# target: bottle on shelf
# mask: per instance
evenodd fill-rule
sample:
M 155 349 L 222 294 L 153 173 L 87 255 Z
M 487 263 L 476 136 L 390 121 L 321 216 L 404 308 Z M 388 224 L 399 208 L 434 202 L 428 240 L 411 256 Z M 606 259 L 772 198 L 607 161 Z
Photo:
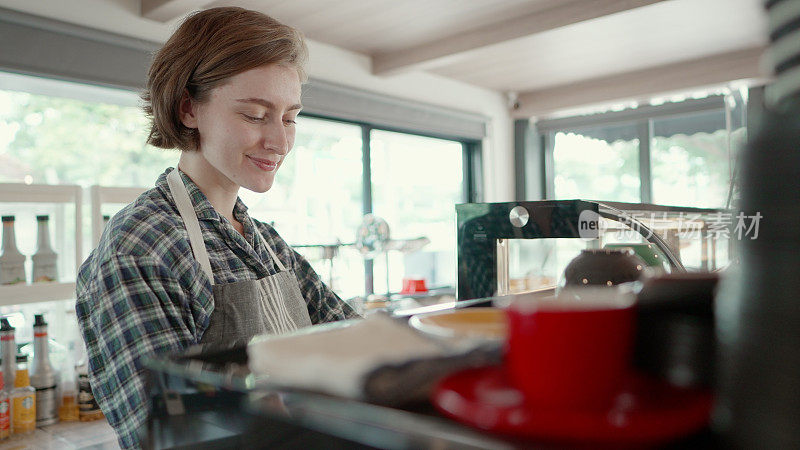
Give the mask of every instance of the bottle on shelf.
M 2 226 L 3 230 L 2 243 L 2 254 L 0 254 L 0 284 L 13 284 L 26 282 L 25 267 L 25 256 L 17 249 L 14 228 L 15 220 L 15 216 L 2 216 Z
M 65 364 L 66 369 L 62 371 L 60 390 L 61 390 L 61 402 L 59 408 L 59 420 L 63 422 L 75 421 L 79 421 L 78 392 L 74 369 L 73 369 L 70 361 Z
M 39 282 L 56 281 L 58 277 L 57 274 L 57 255 L 51 246 L 49 228 L 49 215 L 36 215 L 38 229 L 37 246 L 37 251 L 32 257 L 33 266 L 32 277 L 32 282 Z
M 10 417 L 11 411 L 8 393 L 4 389 L 4 384 L 3 373 L 0 371 L 0 441 L 9 438 L 10 434 Z
M 2 358 L 2 370 L 5 377 L 5 391 L 11 391 L 14 385 L 15 359 L 17 352 L 15 340 L 15 328 L 11 326 L 7 318 L 0 318 L 0 355 Z
M 60 369 L 60 376 L 59 391 L 61 399 L 59 405 L 59 420 L 62 422 L 79 421 L 78 395 L 77 380 L 75 369 L 75 351 L 76 343 L 72 342 L 66 350 L 64 357 L 57 365 Z M 71 322 L 69 318 L 67 322 Z
M 16 356 L 17 368 L 14 383 L 14 388 L 10 393 L 12 417 L 11 427 L 12 429 L 12 434 L 27 434 L 35 431 L 36 421 L 36 398 L 35 390 L 30 384 L 28 369 L 28 359 L 27 355 L 19 354 Z
M 78 395 L 79 417 L 79 421 L 91 421 L 104 418 L 103 413 L 93 395 L 89 381 L 87 364 L 84 362 L 76 367 L 78 383 Z
M 34 325 L 34 360 L 32 373 L 30 377 L 31 386 L 36 390 L 36 426 L 49 425 L 58 422 L 58 405 L 57 384 L 58 376 L 50 361 L 48 342 L 47 324 L 42 314 L 36 314 Z

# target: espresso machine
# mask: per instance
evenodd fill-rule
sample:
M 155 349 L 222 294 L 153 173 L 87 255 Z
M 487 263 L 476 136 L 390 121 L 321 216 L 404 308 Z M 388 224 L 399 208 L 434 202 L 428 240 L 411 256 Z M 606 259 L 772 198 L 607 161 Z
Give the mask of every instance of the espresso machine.
M 608 244 L 618 245 L 622 243 L 650 243 L 663 258 L 666 272 L 706 271 L 718 269 L 730 260 L 728 237 L 714 232 L 715 219 L 727 213 L 720 209 L 678 207 L 637 203 L 603 202 L 584 200 L 547 200 L 488 203 L 472 203 L 456 205 L 457 219 L 457 300 L 463 300 L 504 295 L 533 290 L 538 286 L 518 282 L 526 266 L 547 266 L 549 282 L 542 282 L 538 287 L 554 287 L 566 264 L 584 248 L 599 248 Z

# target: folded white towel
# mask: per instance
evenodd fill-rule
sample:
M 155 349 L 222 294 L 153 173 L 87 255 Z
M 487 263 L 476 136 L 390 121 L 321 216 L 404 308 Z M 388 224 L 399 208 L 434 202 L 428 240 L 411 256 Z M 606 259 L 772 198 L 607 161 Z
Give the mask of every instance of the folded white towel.
M 432 384 L 445 373 L 465 367 L 486 364 L 499 358 L 497 349 L 492 349 L 488 358 L 486 351 L 476 353 L 474 347 L 466 348 L 458 343 L 448 343 L 423 336 L 405 324 L 382 314 L 375 314 L 348 326 L 328 328 L 321 331 L 255 339 L 248 347 L 248 366 L 254 374 L 268 377 L 268 383 L 318 391 L 341 396 L 394 404 L 418 399 L 426 394 Z

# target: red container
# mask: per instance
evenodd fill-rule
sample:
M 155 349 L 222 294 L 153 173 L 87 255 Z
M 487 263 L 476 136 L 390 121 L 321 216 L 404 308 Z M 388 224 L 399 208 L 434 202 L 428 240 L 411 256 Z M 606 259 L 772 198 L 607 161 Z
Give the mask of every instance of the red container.
M 403 278 L 403 285 L 400 294 L 409 294 L 424 293 L 428 292 L 425 281 L 424 279 Z

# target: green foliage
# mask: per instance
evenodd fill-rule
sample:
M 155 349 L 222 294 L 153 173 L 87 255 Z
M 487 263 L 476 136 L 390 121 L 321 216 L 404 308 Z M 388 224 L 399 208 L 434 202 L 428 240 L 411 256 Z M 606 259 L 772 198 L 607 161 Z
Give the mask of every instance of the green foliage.
M 619 140 L 609 143 L 604 140 L 573 133 L 556 133 L 555 138 L 555 192 L 557 198 L 578 198 L 598 200 L 636 202 L 640 201 L 639 174 L 639 142 L 637 138 L 629 141 Z
M 728 134 L 724 129 L 711 133 L 677 134 L 669 137 L 655 136 L 650 142 L 650 150 L 653 202 L 668 205 L 704 207 L 723 207 L 727 198 L 730 179 L 730 161 L 743 140 L 745 129 L 733 130 L 731 149 L 729 153 Z M 602 200 L 640 202 L 639 185 L 639 140 L 607 142 L 601 139 L 574 133 L 556 133 L 555 138 L 555 185 L 557 198 L 581 198 Z
M 690 135 L 679 134 L 668 137 L 655 137 L 651 144 L 651 161 L 654 184 L 653 189 L 655 202 L 665 204 L 704 207 L 724 207 L 727 197 L 731 172 L 727 130 L 718 130 L 713 133 L 698 133 Z M 734 142 L 744 132 L 743 128 L 732 133 Z M 737 151 L 733 144 L 732 153 Z
M 160 172 L 177 161 L 177 152 L 153 148 L 145 144 L 149 123 L 139 108 L 99 103 L 90 103 L 72 99 L 30 94 L 21 92 L 0 91 L 0 128 L 11 135 L 5 148 L 0 147 L 0 157 L 15 167 L 25 168 L 11 173 L 0 174 L 2 182 L 22 182 L 27 174 L 32 177 L 34 183 L 122 186 L 151 186 Z

